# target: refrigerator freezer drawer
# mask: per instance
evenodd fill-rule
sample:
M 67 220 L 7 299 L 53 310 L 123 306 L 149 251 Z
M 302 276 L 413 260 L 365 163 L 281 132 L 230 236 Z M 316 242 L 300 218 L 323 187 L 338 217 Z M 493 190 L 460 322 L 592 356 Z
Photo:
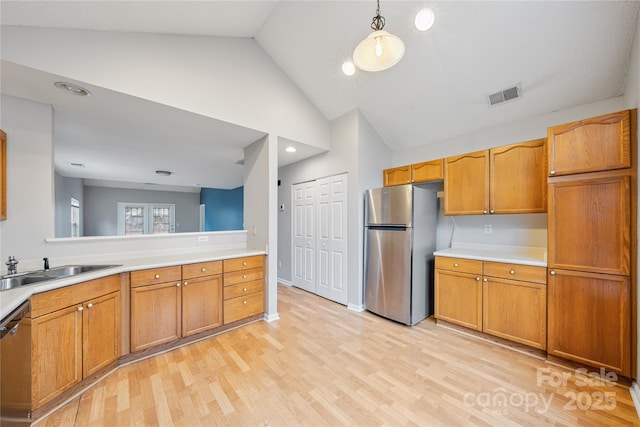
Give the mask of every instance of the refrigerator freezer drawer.
M 366 251 L 369 255 L 366 262 L 365 277 L 365 303 L 366 309 L 382 316 L 408 325 L 411 324 L 411 305 L 412 297 L 411 290 L 412 270 L 411 266 L 412 256 L 411 228 L 404 229 L 367 229 Z

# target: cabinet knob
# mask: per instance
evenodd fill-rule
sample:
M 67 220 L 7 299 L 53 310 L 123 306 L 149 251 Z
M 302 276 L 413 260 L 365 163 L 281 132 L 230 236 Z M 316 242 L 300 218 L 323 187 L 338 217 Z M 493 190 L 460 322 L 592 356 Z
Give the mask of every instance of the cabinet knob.
M 482 279 L 480 277 L 476 277 L 476 281 L 480 281 Z
M 159 273 L 158 275 L 157 273 L 155 276 L 155 279 L 159 279 L 160 277 Z
M 188 284 L 188 283 L 186 280 L 184 283 L 184 286 L 187 286 Z
M 244 276 L 243 274 L 243 279 L 246 279 L 247 277 L 246 273 Z
M 460 266 L 459 265 L 458 263 L 454 263 L 454 265 L 452 265 L 456 268 Z
M 203 267 L 201 270 L 201 272 L 206 272 L 206 268 Z
M 243 304 L 246 305 L 247 303 L 246 299 L 245 301 L 244 299 Z
M 487 214 L 487 210 L 485 210 L 484 209 L 483 214 Z
M 548 273 L 553 276 L 554 275 L 556 274 L 555 271 L 552 270 Z
M 243 292 L 246 292 L 247 290 L 247 288 L 243 288 Z
M 84 310 L 85 309 L 81 306 L 77 308 L 77 312 L 78 310 L 79 312 Z
M 510 269 L 509 274 L 514 275 L 516 274 L 516 271 L 515 270 L 511 270 Z
M 495 210 L 491 209 L 493 210 L 490 210 L 490 213 L 493 214 L 495 213 Z
M 179 281 L 176 285 L 177 287 L 181 287 L 179 286 L 181 285 Z
M 484 278 L 483 280 L 484 282 L 488 282 L 488 278 Z
M 243 262 L 243 266 L 247 266 L 247 262 Z
M 93 306 L 92 302 L 91 304 L 90 302 L 88 305 L 87 303 L 87 308 L 92 308 Z
M 548 173 L 551 175 L 555 175 L 556 173 L 556 171 L 554 170 L 552 170 Z

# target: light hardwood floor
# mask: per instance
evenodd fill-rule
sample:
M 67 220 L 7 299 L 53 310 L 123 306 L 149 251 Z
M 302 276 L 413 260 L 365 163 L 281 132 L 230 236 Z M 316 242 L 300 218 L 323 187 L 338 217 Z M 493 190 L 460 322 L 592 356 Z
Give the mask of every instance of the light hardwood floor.
M 583 376 L 549 364 L 542 360 L 452 331 L 428 319 L 411 328 L 394 323 L 367 312 L 358 313 L 298 289 L 280 286 L 278 296 L 280 320 L 272 323 L 258 322 L 121 368 L 57 411 L 38 422 L 37 426 L 96 426 L 161 425 L 191 426 L 206 425 L 264 426 L 331 425 L 397 426 L 412 425 L 582 425 L 603 426 L 640 424 L 627 387 L 597 384 L 582 386 Z

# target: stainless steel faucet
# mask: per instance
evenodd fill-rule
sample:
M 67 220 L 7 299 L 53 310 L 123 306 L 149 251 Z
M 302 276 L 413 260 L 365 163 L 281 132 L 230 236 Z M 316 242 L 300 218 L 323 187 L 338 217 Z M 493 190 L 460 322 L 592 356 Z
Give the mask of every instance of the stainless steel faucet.
M 9 256 L 8 261 L 7 260 L 6 264 L 8 267 L 8 275 L 15 274 L 17 274 L 17 264 L 19 263 L 15 258 L 14 256 Z

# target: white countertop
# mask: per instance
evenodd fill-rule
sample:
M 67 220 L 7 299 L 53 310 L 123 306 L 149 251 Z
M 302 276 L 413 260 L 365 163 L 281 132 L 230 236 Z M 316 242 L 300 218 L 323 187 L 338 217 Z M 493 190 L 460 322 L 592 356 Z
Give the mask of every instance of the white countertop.
M 459 243 L 454 243 L 451 248 L 440 250 L 433 252 L 435 256 L 451 257 L 469 259 L 498 262 L 547 267 L 547 249 L 544 247 L 531 247 L 511 246 Z
M 258 255 L 264 255 L 265 251 L 250 249 L 227 249 L 223 250 L 213 250 L 173 253 L 149 256 L 138 256 L 130 258 L 97 257 L 89 263 L 85 256 L 78 264 L 83 265 L 91 264 L 102 265 L 120 264 L 119 266 L 87 273 L 80 274 L 70 277 L 36 283 L 0 292 L 0 319 L 3 318 L 34 294 L 114 274 L 138 270 L 186 264 Z M 51 265 L 52 269 L 62 265 Z

